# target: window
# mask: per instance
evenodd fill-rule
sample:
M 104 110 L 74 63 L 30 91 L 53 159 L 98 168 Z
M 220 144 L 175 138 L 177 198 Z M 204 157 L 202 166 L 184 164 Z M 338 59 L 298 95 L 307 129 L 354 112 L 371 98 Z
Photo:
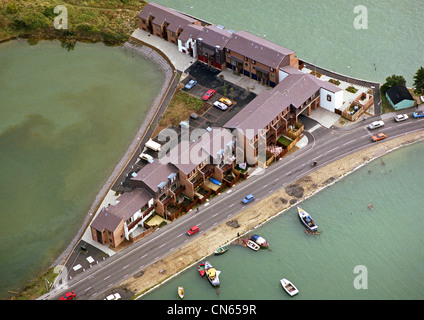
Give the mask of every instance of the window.
M 329 94 L 327 94 L 327 101 L 331 102 L 331 95 Z

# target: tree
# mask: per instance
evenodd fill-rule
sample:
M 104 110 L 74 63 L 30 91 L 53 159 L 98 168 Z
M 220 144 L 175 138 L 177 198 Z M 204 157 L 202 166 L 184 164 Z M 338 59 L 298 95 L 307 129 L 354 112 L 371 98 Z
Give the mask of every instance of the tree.
M 418 95 L 424 95 L 424 67 L 421 66 L 417 71 L 414 77 L 414 81 L 415 93 Z
M 406 81 L 403 76 L 392 75 L 392 76 L 386 78 L 386 83 L 384 83 L 381 87 L 381 91 L 384 95 L 385 94 L 387 90 L 396 85 L 406 86 Z

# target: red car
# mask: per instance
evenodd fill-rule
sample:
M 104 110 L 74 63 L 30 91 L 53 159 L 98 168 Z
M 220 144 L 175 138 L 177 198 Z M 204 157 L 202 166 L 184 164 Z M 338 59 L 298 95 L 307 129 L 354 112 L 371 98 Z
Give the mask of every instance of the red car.
M 210 99 L 216 92 L 214 89 L 210 89 L 203 95 L 202 100 L 206 101 Z
M 71 300 L 75 298 L 76 296 L 75 292 L 73 291 L 69 291 L 59 298 L 59 300 Z
M 188 235 L 192 235 L 197 232 L 199 231 L 199 227 L 196 225 L 192 227 L 187 231 Z

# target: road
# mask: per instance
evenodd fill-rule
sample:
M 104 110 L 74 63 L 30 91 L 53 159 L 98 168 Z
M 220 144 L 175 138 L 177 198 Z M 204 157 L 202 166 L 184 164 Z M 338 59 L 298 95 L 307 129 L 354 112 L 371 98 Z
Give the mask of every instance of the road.
M 76 277 L 68 281 L 66 289 L 55 289 L 41 298 L 46 299 L 58 299 L 60 295 L 70 290 L 77 292 L 77 299 L 102 299 L 106 291 L 139 272 L 148 266 L 182 246 L 192 239 L 209 230 L 218 224 L 227 221 L 246 207 L 240 202 L 244 196 L 250 193 L 254 194 L 257 201 L 290 184 L 320 167 L 378 142 L 372 142 L 371 137 L 379 132 L 387 133 L 389 139 L 424 129 L 424 118 L 415 119 L 410 116 L 408 120 L 398 123 L 391 118 L 385 119 L 385 127 L 371 131 L 366 126 L 370 121 L 359 123 L 357 127 L 346 130 L 331 130 L 321 127 L 316 130 L 316 123 L 309 119 L 305 121 L 305 128 L 310 129 L 304 131 L 309 141 L 308 145 L 285 157 L 277 163 L 271 165 L 260 174 L 251 176 L 246 180 L 237 184 L 225 193 L 213 198 L 197 212 L 193 211 L 181 217 L 131 246 L 123 250 Z M 197 224 L 201 231 L 190 237 L 185 232 L 192 226 Z M 315 168 L 311 166 L 313 159 L 319 162 Z M 378 120 L 382 117 L 375 117 L 371 120 Z

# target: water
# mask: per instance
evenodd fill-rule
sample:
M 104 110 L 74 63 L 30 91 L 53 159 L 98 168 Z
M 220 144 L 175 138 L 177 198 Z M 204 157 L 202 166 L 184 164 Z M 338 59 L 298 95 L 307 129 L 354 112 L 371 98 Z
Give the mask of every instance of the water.
M 292 208 L 254 231 L 267 239 L 272 251 L 262 250 L 256 252 L 244 247 L 232 245 L 224 255 L 207 257 L 217 269 L 221 270 L 219 296 L 206 279 L 200 277 L 195 266 L 143 297 L 143 299 L 178 299 L 177 286 L 185 287 L 185 299 L 218 299 L 226 300 L 239 299 L 272 300 L 289 299 L 312 299 L 316 300 L 337 299 L 424 299 L 424 271 L 422 267 L 424 252 L 422 245 L 424 240 L 421 192 L 424 175 L 420 170 L 413 170 L 424 156 L 424 141 L 414 145 L 402 148 L 372 162 L 301 203 L 302 207 L 312 215 L 322 233 L 314 236 L 306 235 L 297 215 L 297 208 Z M 295 297 L 291 298 L 282 290 L 279 280 L 283 277 L 289 278 L 301 292 Z M 356 289 L 354 285 L 355 278 L 365 274 L 354 270 L 356 266 L 365 266 L 368 276 L 366 289 Z M 367 209 L 371 202 L 374 208 Z
M 392 74 L 403 75 L 407 82 L 407 86 L 413 86 L 413 77 L 420 66 L 424 66 L 424 48 L 422 18 L 424 14 L 424 6 L 422 0 L 399 1 L 395 0 L 302 0 L 298 1 L 280 0 L 263 0 L 259 1 L 231 0 L 210 1 L 206 0 L 155 0 L 155 2 L 175 9 L 236 31 L 245 30 L 295 51 L 299 58 L 337 72 L 362 79 L 383 82 Z M 359 13 L 353 13 L 357 5 L 364 5 L 367 10 L 367 29 L 355 29 L 354 22 Z
M 154 64 L 143 58 L 126 53 L 121 47 L 107 47 L 102 44 L 90 44 L 78 43 L 73 51 L 62 49 L 58 41 L 44 41 L 32 47 L 25 42 L 12 41 L 0 45 L 0 209 L 0 297 L 8 297 L 8 290 L 16 291 L 40 272 L 45 270 L 70 242 L 80 227 L 96 195 L 126 150 L 142 122 L 162 84 L 164 77 Z

